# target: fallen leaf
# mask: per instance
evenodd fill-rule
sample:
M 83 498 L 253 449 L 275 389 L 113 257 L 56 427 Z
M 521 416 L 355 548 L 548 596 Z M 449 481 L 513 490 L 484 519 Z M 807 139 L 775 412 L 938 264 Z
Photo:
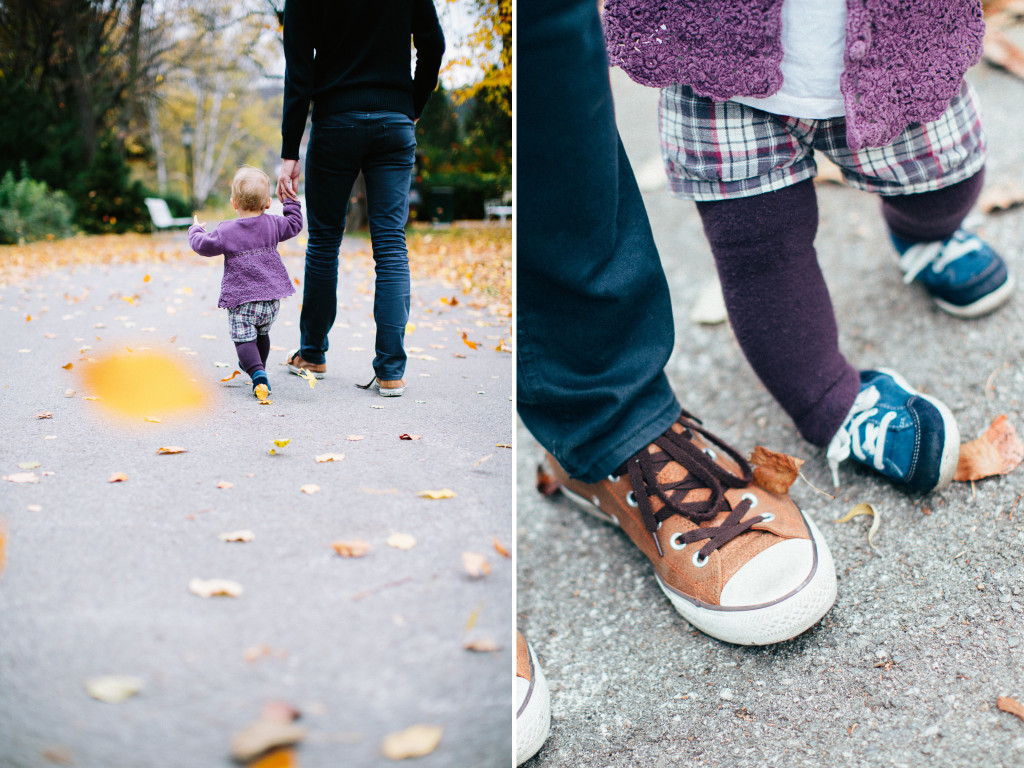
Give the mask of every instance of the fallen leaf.
M 410 322 L 406 324 L 406 326 L 405 330 L 407 334 L 412 333 L 416 330 L 417 327 L 416 324 Z
M 410 549 L 416 545 L 416 539 L 411 535 L 403 533 L 394 533 L 389 535 L 386 542 L 391 547 L 404 550 Z
M 464 568 L 469 575 L 474 578 L 481 578 L 491 573 L 491 567 L 487 560 L 481 555 L 473 552 L 462 552 L 462 559 Z
M 371 548 L 369 543 L 363 540 L 357 539 L 352 540 L 337 540 L 331 543 L 331 547 L 342 557 L 349 558 L 357 558 L 365 556 Z
M 204 340 L 216 340 L 217 338 L 216 336 L 207 334 L 204 334 L 199 337 Z
M 381 750 L 384 756 L 392 760 L 399 760 L 428 755 L 436 749 L 442 739 L 444 728 L 440 726 L 418 724 L 398 732 L 387 735 L 382 742 Z
M 461 337 L 466 346 L 470 347 L 471 349 L 475 350 L 479 347 L 479 342 L 471 341 L 468 337 L 467 332 L 463 330 L 461 333 Z
M 147 274 L 145 276 L 144 274 L 143 282 L 146 283 L 150 282 L 151 278 L 151 275 Z
M 347 440 L 350 441 L 359 441 L 364 439 L 364 435 L 357 435 L 351 434 L 353 435 L 348 435 Z
M 421 439 L 421 435 L 413 435 L 405 433 L 399 436 L 399 440 L 417 440 Z
M 52 412 L 44 411 L 36 415 L 36 419 L 49 419 L 53 417 Z
M 237 597 L 241 595 L 243 591 L 242 586 L 236 582 L 230 580 L 220 579 L 208 579 L 192 578 L 189 583 L 188 588 L 191 593 L 203 598 L 209 598 L 215 596 Z
M 40 462 L 36 461 L 32 461 L 28 462 L 21 462 L 17 464 L 18 468 L 24 470 L 28 470 L 35 469 L 41 467 Z
M 1004 414 L 997 417 L 982 436 L 961 445 L 959 460 L 954 480 L 963 482 L 976 480 L 994 475 L 1007 474 L 1019 465 L 1024 457 L 1024 446 L 1018 438 L 1015 429 L 1008 421 L 1007 416 Z
M 30 504 L 26 506 L 27 511 L 34 512 L 41 512 L 43 508 L 41 505 L 34 504 Z
M 219 534 L 219 539 L 223 542 L 250 542 L 254 540 L 254 533 L 250 530 L 244 529 L 232 532 L 227 532 Z
M 458 305 L 459 302 L 457 296 L 453 296 L 449 299 L 443 296 L 440 300 L 442 304 L 448 305 L 453 307 Z
M 1000 696 L 997 700 L 997 708 L 1001 711 L 1014 715 L 1024 721 L 1024 705 L 1012 697 L 1004 696 Z
M 244 661 L 251 663 L 264 656 L 270 656 L 273 652 L 271 648 L 264 644 L 254 646 L 244 649 L 242 656 Z
M 502 650 L 502 646 L 498 644 L 491 638 L 482 638 L 474 640 L 468 641 L 464 644 L 464 649 L 476 652 L 497 652 Z
M 85 687 L 90 696 L 106 703 L 120 703 L 140 692 L 143 684 L 140 678 L 122 675 L 95 676 L 84 681 Z
M 295 750 L 288 748 L 273 749 L 247 765 L 246 768 L 297 768 L 295 754 Z
M 300 487 L 300 492 L 311 495 L 316 493 L 320 491 L 320 486 L 313 484 L 307 484 Z
M 495 445 L 497 448 L 512 449 L 513 445 L 510 443 L 504 444 L 500 443 Z
M 161 423 L 161 420 L 157 418 L 150 417 L 146 417 L 145 416 L 144 421 L 151 423 Z
M 494 454 L 489 454 L 474 462 L 471 466 L 475 467 L 479 466 L 493 458 Z
M 314 388 L 316 384 L 317 380 L 313 374 L 307 370 L 302 370 L 299 375 L 306 379 L 308 381 L 310 388 Z
M 486 603 L 480 602 L 473 610 L 470 615 L 464 628 L 464 632 L 469 632 L 475 625 Z
M 753 475 L 754 482 L 761 487 L 770 492 L 778 494 L 786 494 L 799 475 L 801 466 L 805 461 L 786 454 L 770 450 L 757 445 L 749 458 L 749 462 L 754 466 Z
M 286 446 L 290 443 L 290 439 L 276 439 L 272 441 L 276 447 L 282 448 Z
M 126 473 L 120 472 L 112 474 L 108 481 L 110 483 L 124 482 L 129 479 Z
M 510 558 L 511 555 L 507 549 L 500 540 L 496 537 L 492 537 L 492 541 L 494 548 L 499 555 L 506 558 Z
M 840 519 L 836 520 L 837 523 L 845 523 L 860 515 L 871 515 L 873 518 L 868 534 L 868 543 L 873 549 L 877 549 L 873 543 L 873 538 L 880 525 L 880 514 L 870 503 L 858 503 L 848 511 L 846 515 Z
M 75 763 L 74 753 L 68 747 L 61 745 L 58 745 L 45 748 L 40 754 L 48 762 L 56 765 L 67 766 L 73 766 Z
M 306 729 L 289 721 L 285 721 L 274 715 L 268 717 L 266 713 L 234 736 L 231 743 L 231 753 L 233 758 L 240 762 L 247 762 L 272 749 L 288 746 L 302 741 L 306 736 Z
M 76 390 L 70 389 L 66 389 L 64 395 L 64 397 L 68 398 L 72 398 L 76 395 Z
M 63 366 L 61 367 L 65 370 L 71 370 L 73 367 L 73 363 L 70 362 Z
M 991 64 L 1019 77 L 1024 79 L 1024 53 L 1007 36 L 997 29 L 988 28 L 984 34 L 983 58 Z
M 178 446 L 163 446 L 165 447 L 160 447 L 156 450 L 157 455 L 167 455 L 178 454 L 183 453 L 188 451 L 182 447 Z
M 236 370 L 232 373 L 232 374 L 227 377 L 221 379 L 220 381 L 223 382 L 231 381 L 233 379 L 237 376 L 240 375 L 240 371 Z
M 449 489 L 442 489 L 440 490 L 428 490 L 420 491 L 417 495 L 418 497 L 430 499 L 441 499 L 452 498 L 456 496 L 455 492 Z
M 511 354 L 514 350 L 503 337 L 499 342 L 499 344 L 495 347 L 495 351 L 502 352 L 510 353 Z
M 316 455 L 314 458 L 317 463 L 340 462 L 345 458 L 345 454 L 341 453 L 325 453 L 327 454 Z
M 90 401 L 98 401 L 102 400 L 102 398 L 94 396 L 86 396 L 83 400 Z
M 228 481 L 219 481 L 216 487 L 219 489 L 228 489 L 233 488 L 234 484 Z

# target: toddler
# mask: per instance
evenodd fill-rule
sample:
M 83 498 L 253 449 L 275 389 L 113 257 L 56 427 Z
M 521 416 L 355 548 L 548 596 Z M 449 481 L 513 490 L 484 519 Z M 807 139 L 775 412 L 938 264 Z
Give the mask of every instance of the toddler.
M 815 149 L 838 164 L 850 186 L 878 194 L 905 283 L 921 285 L 943 311 L 966 319 L 990 312 L 1010 298 L 1015 283 L 1002 259 L 982 239 L 959 228 L 982 188 L 986 147 L 974 96 L 962 75 L 980 58 L 984 28 L 979 0 L 864 3 L 856 0 L 606 0 L 605 25 L 609 57 L 639 83 L 662 88 L 659 115 L 663 159 L 673 195 L 696 202 L 716 262 L 733 331 L 754 371 L 810 442 L 825 448 L 836 485 L 838 464 L 849 457 L 876 470 L 909 492 L 925 492 L 942 487 L 952 479 L 960 449 L 956 421 L 944 403 L 916 391 L 894 371 L 856 371 L 841 354 L 832 304 L 813 248 L 819 214 L 813 185 Z
M 191 247 L 198 255 L 209 256 L 224 255 L 224 272 L 218 306 L 228 309 L 231 339 L 235 343 L 240 367 L 251 377 L 253 394 L 262 401 L 270 395 L 270 386 L 265 367 L 270 347 L 269 330 L 278 312 L 281 299 L 294 293 L 294 288 L 277 249 L 277 244 L 294 236 L 301 230 L 303 223 L 300 203 L 294 199 L 283 200 L 284 216 L 265 214 L 271 203 L 271 184 L 268 176 L 256 168 L 245 166 L 238 170 L 232 182 L 231 203 L 239 219 L 220 223 L 210 234 L 196 218 L 188 233 Z

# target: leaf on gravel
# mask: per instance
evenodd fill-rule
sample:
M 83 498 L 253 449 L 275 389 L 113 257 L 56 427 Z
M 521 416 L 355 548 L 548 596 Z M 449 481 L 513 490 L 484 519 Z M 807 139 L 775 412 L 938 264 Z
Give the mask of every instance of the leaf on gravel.
M 492 537 L 492 541 L 494 548 L 499 555 L 506 558 L 512 557 L 509 551 L 497 537 Z
M 436 749 L 442 738 L 444 730 L 443 726 L 417 724 L 404 730 L 387 735 L 382 742 L 381 750 L 384 756 L 392 760 L 399 760 L 428 755 Z
M 112 474 L 107 483 L 113 483 L 124 482 L 128 480 L 128 475 L 122 472 L 119 472 Z
M 750 463 L 754 466 L 753 477 L 755 483 L 769 492 L 780 494 L 786 494 L 799 475 L 801 466 L 805 461 L 786 454 L 770 450 L 762 446 L 756 446 L 749 459 Z
M 331 546 L 339 556 L 347 558 L 357 558 L 365 556 L 372 546 L 369 543 L 360 539 L 352 540 L 337 540 L 331 543 Z
M 164 446 L 160 447 L 156 450 L 157 455 L 170 455 L 183 453 L 188 451 L 182 447 L 178 446 Z
M 437 500 L 440 499 L 452 498 L 456 496 L 456 493 L 449 489 L 442 489 L 440 490 L 428 490 L 420 491 L 417 495 L 418 497 Z
M 242 586 L 238 583 L 230 580 L 222 579 L 206 579 L 194 578 L 190 580 L 188 587 L 190 592 L 202 598 L 208 598 L 216 596 L 238 597 L 242 594 L 243 590 Z
M 315 387 L 317 380 L 311 372 L 307 370 L 302 370 L 299 375 L 307 380 L 311 389 Z
M 144 420 L 145 422 L 154 423 L 161 423 L 161 420 L 157 418 L 149 417 L 145 417 Z
M 36 419 L 49 419 L 53 417 L 52 412 L 47 411 L 43 411 L 36 415 Z
M 873 549 L 877 549 L 873 543 L 873 538 L 879 527 L 881 520 L 880 514 L 870 503 L 858 503 L 848 511 L 846 515 L 835 522 L 838 523 L 845 523 L 860 515 L 871 515 L 873 518 L 868 534 L 868 543 Z
M 204 406 L 208 400 L 207 394 L 196 381 L 191 371 L 172 357 L 152 352 L 122 356 L 109 356 L 83 369 L 82 376 L 85 386 L 103 401 L 104 407 L 118 415 L 131 418 L 144 417 L 149 414 L 196 410 Z
M 416 539 L 411 535 L 403 533 L 394 533 L 389 535 L 386 542 L 391 547 L 404 550 L 410 549 L 416 545 Z
M 231 743 L 231 754 L 234 759 L 241 762 L 247 762 L 272 749 L 293 745 L 306 738 L 306 728 L 293 724 L 295 710 L 291 710 L 293 716 L 289 719 L 286 711 L 278 707 L 271 709 L 271 705 L 267 705 L 259 718 L 244 729 L 235 734 Z
M 226 532 L 219 534 L 219 539 L 223 542 L 250 542 L 254 540 L 254 534 L 251 530 L 245 529 L 235 531 L 233 532 Z
M 1000 696 L 997 700 L 997 708 L 1001 711 L 1014 715 L 1024 721 L 1024 705 L 1012 697 L 1004 696 Z
M 40 462 L 36 461 L 31 461 L 27 462 L 21 462 L 17 464 L 18 468 L 24 470 L 28 470 L 35 469 L 41 467 Z
M 399 436 L 399 440 L 408 440 L 408 441 L 421 439 L 421 436 L 412 434 L 405 433 Z
M 1018 466 L 1024 458 L 1024 446 L 1019 439 L 1014 428 L 1008 421 L 1007 416 L 1004 414 L 997 417 L 982 436 L 961 445 L 959 461 L 953 480 L 964 482 L 976 480 L 994 475 L 1007 474 Z
M 364 435 L 359 435 L 351 434 L 353 435 L 348 435 L 347 440 L 350 441 L 359 441 L 364 439 Z
M 310 495 L 314 494 L 320 491 L 320 486 L 313 484 L 307 484 L 300 487 L 300 492 Z
M 90 696 L 106 703 L 120 703 L 135 695 L 141 691 L 143 683 L 140 678 L 122 675 L 106 675 L 89 678 L 84 681 L 85 687 Z
M 232 374 L 227 377 L 220 379 L 221 382 L 226 382 L 230 381 L 240 374 L 240 370 L 235 370 Z
M 314 458 L 317 463 L 339 462 L 345 459 L 345 454 L 341 453 L 327 453 L 323 454 L 317 455 Z
M 466 331 L 463 330 L 461 333 L 461 337 L 464 343 L 469 347 L 475 351 L 478 347 L 480 342 L 476 342 L 469 339 Z
M 228 481 L 219 481 L 216 487 L 219 489 L 228 489 L 233 488 L 234 484 Z
M 498 644 L 491 638 L 481 638 L 468 641 L 464 644 L 464 649 L 476 652 L 498 652 L 502 650 L 502 646 Z
M 462 555 L 463 566 L 467 573 L 473 578 L 481 578 L 491 573 L 491 567 L 487 560 L 481 555 L 473 552 L 463 552 Z

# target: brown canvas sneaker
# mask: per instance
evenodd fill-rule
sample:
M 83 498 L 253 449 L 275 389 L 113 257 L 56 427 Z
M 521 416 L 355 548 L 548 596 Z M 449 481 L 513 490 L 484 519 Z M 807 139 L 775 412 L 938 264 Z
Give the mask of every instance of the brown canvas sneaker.
M 295 374 L 301 376 L 305 370 L 313 375 L 316 379 L 320 380 L 325 377 L 326 367 L 325 363 L 318 364 L 309 362 L 303 359 L 299 353 L 299 350 L 293 350 L 289 355 L 287 359 L 286 364 L 290 371 Z
M 532 651 L 522 634 L 517 631 L 516 699 L 517 703 L 516 724 L 516 766 L 520 765 L 530 759 L 540 748 L 548 736 L 550 728 L 550 696 L 548 687 L 542 671 Z
M 772 493 L 753 484 L 751 467 L 735 450 L 701 427 L 686 411 L 666 433 L 629 459 L 620 471 L 593 485 L 571 479 L 550 455 L 545 462 L 562 492 L 590 513 L 620 526 L 653 563 L 658 583 L 680 614 L 695 627 L 715 638 L 736 644 L 765 645 L 793 638 L 817 623 L 836 601 L 836 579 L 832 556 L 818 529 L 787 496 Z M 554 493 L 553 483 L 543 484 L 542 492 Z

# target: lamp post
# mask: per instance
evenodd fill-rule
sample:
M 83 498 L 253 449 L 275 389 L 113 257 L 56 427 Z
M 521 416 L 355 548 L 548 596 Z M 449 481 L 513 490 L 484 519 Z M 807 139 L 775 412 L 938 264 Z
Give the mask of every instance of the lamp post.
M 194 194 L 194 180 L 193 157 L 192 150 L 194 135 L 192 127 L 190 123 L 186 122 L 183 127 L 182 132 L 182 143 L 185 150 L 186 162 L 186 171 L 188 187 L 188 201 L 190 208 L 194 211 L 195 207 Z

